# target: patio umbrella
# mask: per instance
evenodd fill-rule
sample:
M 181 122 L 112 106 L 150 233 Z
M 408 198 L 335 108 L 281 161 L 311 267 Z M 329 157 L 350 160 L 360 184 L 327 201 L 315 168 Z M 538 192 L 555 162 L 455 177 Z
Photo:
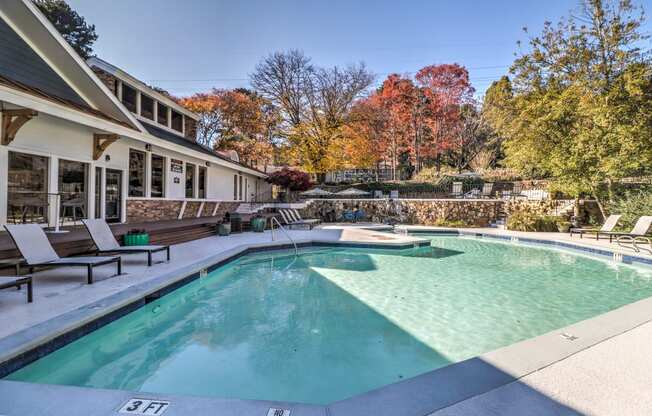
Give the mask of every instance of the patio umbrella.
M 342 191 L 336 193 L 336 195 L 351 196 L 361 196 L 370 195 L 370 193 L 356 188 L 349 188 Z
M 315 188 L 310 190 L 302 192 L 301 195 L 308 196 L 327 196 L 332 195 L 332 192 L 327 191 L 320 188 Z

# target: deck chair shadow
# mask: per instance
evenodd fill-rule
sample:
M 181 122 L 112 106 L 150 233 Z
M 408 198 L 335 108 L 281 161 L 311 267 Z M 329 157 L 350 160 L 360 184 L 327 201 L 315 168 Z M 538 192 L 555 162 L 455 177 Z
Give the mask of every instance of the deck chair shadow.
M 93 268 L 112 263 L 116 263 L 117 269 L 117 275 L 122 274 L 122 269 L 121 258 L 117 256 L 113 257 L 59 257 L 50 243 L 43 229 L 37 224 L 22 224 L 12 225 L 6 224 L 5 228 L 30 269 L 31 274 L 36 267 L 72 267 L 81 266 L 87 268 L 87 280 L 88 284 L 93 284 Z

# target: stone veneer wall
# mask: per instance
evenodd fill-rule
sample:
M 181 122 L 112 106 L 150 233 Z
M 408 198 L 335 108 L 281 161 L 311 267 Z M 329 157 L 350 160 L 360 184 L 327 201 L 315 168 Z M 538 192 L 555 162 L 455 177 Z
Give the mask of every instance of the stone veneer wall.
M 132 223 L 145 222 L 161 220 L 168 220 L 177 219 L 182 205 L 182 201 L 156 200 L 127 200 L 127 222 Z
M 129 199 L 127 202 L 127 223 L 135 223 L 168 220 L 177 220 L 184 201 L 177 200 L 147 200 Z M 219 219 L 223 218 L 226 212 L 234 212 L 241 202 L 224 201 L 226 202 L 206 202 L 202 212 L 201 217 L 211 217 L 216 203 L 219 205 L 214 218 Z M 202 202 L 193 201 L 189 201 L 186 205 L 183 218 L 195 218 L 201 203 Z
M 304 218 L 325 218 L 326 213 L 334 210 L 339 221 L 344 210 L 353 209 L 357 206 L 365 212 L 367 221 L 378 222 L 384 222 L 391 220 L 406 224 L 431 225 L 442 225 L 447 223 L 460 222 L 472 227 L 487 227 L 504 213 L 508 214 L 526 206 L 537 211 L 550 212 L 558 203 L 554 201 L 508 201 L 498 200 L 404 199 L 394 200 L 378 199 L 374 200 L 370 199 L 326 199 L 322 200 L 311 200 L 301 213 Z

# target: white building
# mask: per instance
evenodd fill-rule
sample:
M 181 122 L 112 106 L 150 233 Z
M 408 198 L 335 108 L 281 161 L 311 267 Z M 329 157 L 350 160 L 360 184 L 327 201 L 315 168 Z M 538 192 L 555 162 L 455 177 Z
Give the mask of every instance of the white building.
M 16 222 L 65 223 L 84 217 L 104 218 L 111 222 L 134 222 L 181 218 L 221 216 L 227 211 L 234 211 L 240 203 L 267 192 L 270 186 L 265 181 L 265 174 L 199 145 L 193 141 L 197 116 L 123 71 L 97 58 L 84 62 L 29 0 L 1 0 L 0 5 L 0 177 L 0 224 Z

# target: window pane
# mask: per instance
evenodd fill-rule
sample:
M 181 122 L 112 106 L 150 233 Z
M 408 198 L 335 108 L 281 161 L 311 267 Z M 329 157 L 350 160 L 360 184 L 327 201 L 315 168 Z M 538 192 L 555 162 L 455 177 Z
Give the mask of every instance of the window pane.
M 137 111 L 137 93 L 135 89 L 123 83 L 122 86 L 122 102 L 129 111 L 136 113 Z
M 233 199 L 235 200 L 239 199 L 237 198 L 238 192 L 238 176 L 236 175 L 234 175 L 233 190 Z
M 95 171 L 95 193 L 94 197 L 95 203 L 95 218 L 101 218 L 101 198 L 102 176 L 102 168 L 96 166 Z
M 145 197 L 145 153 L 140 151 L 130 150 L 129 157 L 129 196 L 136 197 Z
M 87 190 L 88 164 L 74 161 L 59 160 L 59 170 L 58 181 L 61 204 L 60 211 L 60 216 L 62 220 L 76 221 L 87 217 Z
M 195 169 L 195 165 L 186 162 L 186 176 L 185 190 L 186 198 L 194 198 L 194 187 Z
M 172 111 L 171 114 L 172 114 L 171 125 L 172 129 L 182 132 L 183 128 L 183 116 L 179 113 L 175 111 Z
M 168 122 L 168 107 L 160 103 L 157 103 L 158 108 L 157 111 L 157 119 L 158 123 L 167 126 Z
M 206 198 L 206 169 L 207 168 L 199 166 L 198 179 L 198 198 Z
M 27 222 L 40 223 L 47 223 L 48 201 L 47 191 L 48 187 L 48 157 L 43 157 L 13 152 L 9 152 L 8 171 L 8 222 L 19 223 Z
M 151 120 L 155 119 L 154 118 L 154 100 L 146 95 L 142 94 L 141 95 L 141 116 Z
M 164 197 L 164 188 L 165 182 L 164 178 L 165 168 L 165 161 L 164 157 L 156 155 L 152 155 L 151 166 L 151 197 L 158 198 Z
M 239 200 L 242 200 L 243 198 L 243 177 L 241 176 L 239 176 Z

